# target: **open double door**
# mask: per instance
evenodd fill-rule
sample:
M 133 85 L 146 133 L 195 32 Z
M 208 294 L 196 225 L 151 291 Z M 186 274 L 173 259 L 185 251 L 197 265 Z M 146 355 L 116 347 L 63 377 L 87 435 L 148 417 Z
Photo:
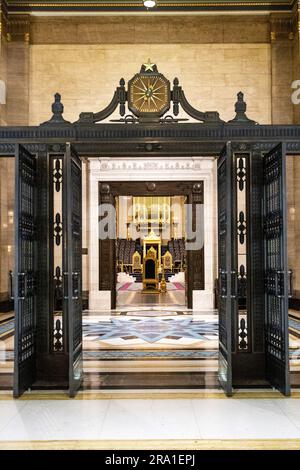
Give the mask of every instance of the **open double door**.
M 286 236 L 287 228 L 286 215 L 285 149 L 283 144 L 279 144 L 262 157 L 261 168 L 263 174 L 262 211 L 263 217 L 262 240 L 264 256 L 264 310 L 266 375 L 270 384 L 289 395 L 288 304 L 288 278 Z M 38 238 L 39 213 L 38 215 L 39 185 L 38 156 L 30 154 L 26 148 L 18 144 L 15 152 L 16 170 L 15 237 L 15 277 L 14 287 L 15 309 L 15 351 L 14 396 L 18 397 L 36 382 L 38 298 L 44 295 L 37 281 L 39 274 L 38 244 L 46 242 Z M 81 176 L 81 161 L 71 145 L 67 143 L 63 161 L 63 296 L 69 372 L 68 383 L 70 396 L 74 396 L 82 383 L 82 253 L 81 230 L 82 225 Z M 237 253 L 236 230 L 237 218 L 234 186 L 236 182 L 236 160 L 231 144 L 227 143 L 218 160 L 218 238 L 219 254 L 218 258 L 219 274 L 219 380 L 226 394 L 231 396 L 233 387 L 232 361 L 234 336 L 234 319 L 237 314 Z
M 262 282 L 265 286 L 262 290 L 263 302 L 264 345 L 266 377 L 270 384 L 286 395 L 290 394 L 289 371 L 288 312 L 289 279 L 287 261 L 287 242 L 285 144 L 279 144 L 267 153 L 261 156 L 260 169 L 263 175 L 261 192 L 262 196 L 261 205 L 262 216 L 261 239 L 264 266 Z M 229 397 L 233 391 L 233 355 L 236 331 L 238 302 L 237 275 L 238 269 L 237 254 L 237 223 L 238 219 L 235 186 L 236 188 L 236 160 L 231 143 L 227 143 L 219 156 L 217 173 L 218 187 L 218 260 L 219 282 L 219 381 L 225 392 Z M 251 249 L 251 238 L 247 249 Z M 247 273 L 252 278 L 255 273 Z M 252 265 L 254 272 L 256 267 Z
M 40 222 L 38 211 L 41 196 L 38 183 L 39 175 L 38 155 L 33 155 L 22 145 L 16 143 L 15 160 L 15 261 L 14 284 L 15 318 L 15 356 L 14 379 L 14 396 L 18 397 L 35 383 L 37 376 L 37 336 L 38 306 L 39 297 L 44 295 L 38 281 L 40 274 L 39 244 L 49 242 L 39 236 L 38 226 Z M 69 396 L 74 396 L 82 381 L 82 242 L 81 238 L 82 222 L 81 160 L 71 145 L 67 143 L 63 161 L 63 212 L 63 314 L 66 319 L 65 323 L 67 343 L 67 353 L 69 365 Z

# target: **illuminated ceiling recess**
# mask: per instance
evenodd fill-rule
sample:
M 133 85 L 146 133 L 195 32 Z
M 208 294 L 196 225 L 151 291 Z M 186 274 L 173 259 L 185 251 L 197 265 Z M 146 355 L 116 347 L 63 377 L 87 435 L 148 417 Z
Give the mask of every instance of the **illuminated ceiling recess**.
M 221 12 L 238 12 L 242 13 L 257 12 L 291 12 L 299 0 L 2 0 L 1 3 L 7 7 L 9 13 L 39 13 L 44 14 L 52 12 L 59 13 L 74 13 L 105 12 L 139 12 L 144 13 L 145 9 L 160 12 L 187 12 L 187 11 L 216 13 Z

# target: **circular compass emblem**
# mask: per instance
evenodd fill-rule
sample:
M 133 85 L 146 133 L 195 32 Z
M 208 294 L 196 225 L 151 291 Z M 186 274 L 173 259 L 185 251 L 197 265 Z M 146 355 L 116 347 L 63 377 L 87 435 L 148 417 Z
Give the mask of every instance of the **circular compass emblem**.
M 141 73 L 134 76 L 128 83 L 128 107 L 137 116 L 147 115 L 160 116 L 164 114 L 170 107 L 170 83 L 164 76 L 156 71 L 150 70 L 147 73 L 147 68 L 144 63 Z

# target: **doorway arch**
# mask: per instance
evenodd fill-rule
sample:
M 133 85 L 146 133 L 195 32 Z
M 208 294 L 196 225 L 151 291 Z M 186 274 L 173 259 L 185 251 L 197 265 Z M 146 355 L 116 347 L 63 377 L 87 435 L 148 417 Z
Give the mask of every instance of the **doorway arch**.
M 15 397 L 33 385 L 69 387 L 70 395 L 75 394 L 81 382 L 81 275 L 77 237 L 81 222 L 80 215 L 73 204 L 79 191 L 75 173 L 80 170 L 80 156 L 97 159 L 135 156 L 149 160 L 179 158 L 188 161 L 200 155 L 205 158 L 217 157 L 220 162 L 229 162 L 226 175 L 226 217 L 237 232 L 235 185 L 237 180 L 237 168 L 233 163 L 238 155 L 245 155 L 249 163 L 246 179 L 250 189 L 246 219 L 252 230 L 249 239 L 250 252 L 256 256 L 251 258 L 247 274 L 248 295 L 251 317 L 246 330 L 248 349 L 239 350 L 236 346 L 241 331 L 232 307 L 236 293 L 237 268 L 228 271 L 231 265 L 228 260 L 219 275 L 219 301 L 225 298 L 224 325 L 227 336 L 220 341 L 221 357 L 219 374 L 226 393 L 232 394 L 232 385 L 271 383 L 288 395 L 289 387 L 287 324 L 287 278 L 286 265 L 278 267 L 275 293 L 262 290 L 265 278 L 263 260 L 267 260 L 264 249 L 267 233 L 262 231 L 262 222 L 268 213 L 265 184 L 268 178 L 265 154 L 273 161 L 277 172 L 281 175 L 285 164 L 285 153 L 300 154 L 300 126 L 260 126 L 247 118 L 243 94 L 239 93 L 235 109 L 236 115 L 230 122 L 224 123 L 216 112 L 199 112 L 189 104 L 176 79 L 171 94 L 175 118 L 167 119 L 161 117 L 152 122 L 124 118 L 126 98 L 125 82 L 121 81 L 110 104 L 102 111 L 95 113 L 81 113 L 79 120 L 73 124 L 64 121 L 60 95 L 56 94 L 52 119 L 38 127 L 0 127 L 0 155 L 16 156 L 17 170 L 22 161 L 30 161 L 35 168 L 33 210 L 37 217 L 33 232 L 36 267 L 34 271 L 17 267 L 15 291 L 17 317 L 15 371 Z M 50 186 L 53 181 L 53 172 L 49 163 L 51 158 L 60 158 L 62 163 L 63 199 L 62 224 L 66 234 L 64 240 L 64 267 L 61 280 L 64 294 L 64 326 L 60 332 L 62 346 L 57 352 L 53 347 L 53 337 L 59 333 L 54 329 L 51 305 L 51 293 L 53 278 L 51 263 L 53 236 L 53 221 L 50 210 L 52 204 Z M 16 177 L 17 202 L 16 211 L 16 245 L 26 236 L 19 189 L 23 177 L 19 170 Z M 285 304 L 280 307 L 279 316 L 268 315 L 265 295 L 285 297 Z M 226 227 L 224 241 L 226 250 L 234 261 L 234 245 L 226 235 L 231 231 Z M 121 117 L 117 123 L 102 123 L 119 105 Z M 283 218 L 285 190 L 281 179 L 278 198 L 281 202 L 279 216 Z M 197 122 L 182 122 L 177 118 L 179 106 Z M 269 340 L 280 327 L 280 355 Z M 283 255 L 286 249 L 285 226 L 278 230 L 282 238 L 281 251 Z M 31 354 L 25 354 L 22 344 L 30 347 Z M 24 314 L 24 304 L 31 306 Z M 22 249 L 17 254 L 22 262 Z M 265 199 L 264 211 L 260 204 Z M 73 241 L 77 249 L 71 250 Z M 30 344 L 24 340 L 31 337 Z

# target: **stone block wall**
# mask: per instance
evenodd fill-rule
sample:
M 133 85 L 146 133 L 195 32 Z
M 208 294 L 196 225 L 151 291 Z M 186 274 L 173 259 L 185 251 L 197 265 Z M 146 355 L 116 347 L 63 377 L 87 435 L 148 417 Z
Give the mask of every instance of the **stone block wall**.
M 276 15 L 242 16 L 135 16 L 29 17 L 25 15 L 11 18 L 8 48 L 8 124 L 38 124 L 49 117 L 53 95 L 57 90 L 62 94 L 65 110 L 65 117 L 71 121 L 76 120 L 81 111 L 97 111 L 109 102 L 121 76 L 128 80 L 149 57 L 158 64 L 159 70 L 171 79 L 178 77 L 191 103 L 202 110 L 218 110 L 224 120 L 230 119 L 234 116 L 233 108 L 237 91 L 244 90 L 249 116 L 261 123 L 293 123 L 293 109 L 290 99 L 290 83 L 294 73 L 295 45 L 288 33 L 274 35 L 272 29 L 279 29 Z
M 201 110 L 218 110 L 223 119 L 228 120 L 234 116 L 234 106 L 237 91 L 244 90 L 249 116 L 261 123 L 272 123 L 272 101 L 270 25 L 267 16 L 251 17 L 223 16 L 211 17 L 172 17 L 160 16 L 150 17 L 138 16 L 128 17 L 120 17 L 44 18 L 36 17 L 31 20 L 29 58 L 29 123 L 36 125 L 48 118 L 53 94 L 57 91 L 61 92 L 65 109 L 65 118 L 72 121 L 76 120 L 81 111 L 97 111 L 109 103 L 120 78 L 124 77 L 126 81 L 139 71 L 141 64 L 149 58 L 157 64 L 160 71 L 171 80 L 177 76 L 191 103 Z M 289 60 L 289 56 L 283 55 L 285 60 Z
M 153 62 L 157 63 L 158 69 L 170 79 L 178 77 L 187 97 L 194 107 L 204 111 L 218 110 L 222 119 L 227 120 L 234 118 L 234 106 L 237 92 L 243 89 L 248 106 L 248 116 L 264 124 L 271 123 L 271 88 L 270 65 L 270 44 L 150 44 L 124 45 L 59 45 L 34 45 L 30 47 L 29 124 L 35 125 L 48 119 L 54 93 L 60 91 L 65 108 L 65 120 L 76 121 L 81 111 L 99 111 L 109 103 L 120 78 L 124 77 L 126 81 L 139 71 L 142 64 L 150 57 Z

